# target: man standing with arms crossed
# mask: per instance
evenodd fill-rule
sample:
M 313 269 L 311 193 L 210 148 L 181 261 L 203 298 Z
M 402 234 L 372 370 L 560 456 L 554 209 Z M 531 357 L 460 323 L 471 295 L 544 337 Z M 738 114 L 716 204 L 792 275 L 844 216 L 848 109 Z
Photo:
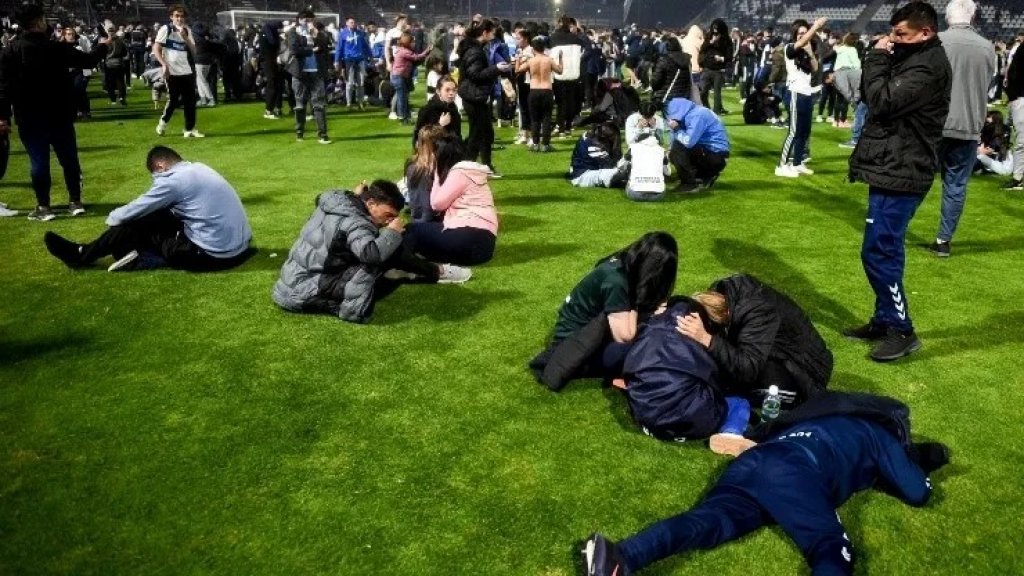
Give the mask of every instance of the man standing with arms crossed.
M 895 360 L 919 350 L 921 344 L 914 331 L 903 283 L 905 260 L 905 236 L 909 223 L 931 186 L 938 166 L 938 149 L 949 108 L 952 76 L 950 65 L 937 34 L 937 16 L 934 8 L 925 2 L 912 2 L 895 12 L 890 21 L 892 28 L 890 35 L 879 39 L 864 59 L 862 90 L 870 115 L 850 161 L 850 182 L 862 181 L 869 185 L 868 207 L 861 257 L 866 276 L 875 294 L 874 315 L 865 325 L 843 331 L 845 337 L 876 343 L 869 356 L 879 362 Z
M 980 135 L 987 113 L 988 88 L 995 73 L 995 53 L 992 43 L 978 34 L 971 25 L 976 9 L 974 0 L 952 0 L 947 7 L 945 15 L 950 28 L 939 35 L 952 70 L 952 88 L 949 114 L 946 120 L 939 155 L 941 164 L 942 186 L 942 198 L 939 228 L 935 242 L 928 249 L 938 257 L 950 256 L 950 243 L 964 208 L 968 180 L 975 166 Z
M 186 11 L 182 5 L 173 5 L 170 11 L 171 22 L 160 27 L 153 45 L 152 53 L 161 66 L 168 87 L 168 101 L 156 128 L 157 135 L 165 135 L 167 123 L 178 105 L 182 106 L 185 118 L 184 137 L 201 138 L 205 136 L 195 129 L 196 117 L 196 78 L 193 66 L 189 59 L 190 52 L 194 57 L 195 45 L 191 31 L 185 23 Z

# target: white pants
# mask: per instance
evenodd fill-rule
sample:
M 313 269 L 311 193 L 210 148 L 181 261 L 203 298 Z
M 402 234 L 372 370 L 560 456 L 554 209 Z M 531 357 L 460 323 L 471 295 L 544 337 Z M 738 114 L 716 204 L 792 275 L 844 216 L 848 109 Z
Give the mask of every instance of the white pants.
M 994 173 L 998 175 L 1005 176 L 1010 175 L 1013 171 L 1013 158 L 1009 155 L 1005 160 L 1001 161 L 988 156 L 979 154 L 977 159 L 983 166 L 986 171 Z
M 1013 179 L 1018 181 L 1024 179 L 1024 97 L 1019 97 L 1012 101 L 1009 106 L 1015 134 L 1012 151 L 1013 163 Z
M 614 168 L 609 169 L 593 170 L 587 171 L 571 181 L 572 185 L 578 187 L 610 187 L 611 180 L 618 171 Z
M 207 102 L 212 103 L 214 100 L 214 96 L 208 81 L 208 76 L 212 65 L 202 65 L 196 64 L 196 81 L 198 92 L 200 102 Z

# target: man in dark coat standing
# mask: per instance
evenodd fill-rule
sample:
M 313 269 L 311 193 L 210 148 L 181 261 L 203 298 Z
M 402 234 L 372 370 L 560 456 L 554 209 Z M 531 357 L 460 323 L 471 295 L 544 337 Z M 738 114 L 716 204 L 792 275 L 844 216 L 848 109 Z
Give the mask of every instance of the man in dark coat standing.
M 931 186 L 939 164 L 938 152 L 950 103 L 952 71 L 937 33 L 937 16 L 934 8 L 925 2 L 910 2 L 891 17 L 892 30 L 889 36 L 881 38 L 864 58 L 862 92 L 869 109 L 869 116 L 858 144 L 850 160 L 850 182 L 862 181 L 869 185 L 868 210 L 861 254 L 864 269 L 875 295 L 874 314 L 866 325 L 845 330 L 843 336 L 876 343 L 869 356 L 879 362 L 895 360 L 919 350 L 921 344 L 914 332 L 903 282 L 905 262 L 905 236 L 909 223 Z
M 50 171 L 50 150 L 51 146 L 63 170 L 69 197 L 69 214 L 76 216 L 86 212 L 81 199 L 81 174 L 74 123 L 76 116 L 75 95 L 68 69 L 92 69 L 102 60 L 111 41 L 109 37 L 101 37 L 95 49 L 88 54 L 76 50 L 74 44 L 56 42 L 49 36 L 43 9 L 36 4 L 27 4 L 16 13 L 16 19 L 24 30 L 23 34 L 6 48 L 0 58 L 0 134 L 9 134 L 12 109 L 20 137 L 30 161 L 30 173 L 37 206 L 28 216 L 29 220 L 48 221 L 56 218 L 50 207 L 51 176 Z

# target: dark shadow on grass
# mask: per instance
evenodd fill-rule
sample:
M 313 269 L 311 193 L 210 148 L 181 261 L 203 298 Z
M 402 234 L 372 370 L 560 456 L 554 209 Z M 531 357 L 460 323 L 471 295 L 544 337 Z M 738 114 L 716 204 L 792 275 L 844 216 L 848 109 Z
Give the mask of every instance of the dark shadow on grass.
M 960 241 L 954 241 L 951 246 L 954 256 L 977 254 L 1005 252 L 1011 252 L 1024 250 L 1024 236 L 1020 235 L 1003 238 L 980 241 L 976 240 Z M 917 243 L 915 247 L 926 251 L 932 243 L 931 241 Z
M 275 270 L 280 270 L 289 255 L 290 248 L 274 248 L 257 246 L 253 248 L 254 252 L 245 263 L 231 271 L 241 272 Z
M 860 392 L 886 396 L 887 392 L 882 385 L 882 384 L 859 375 L 843 372 L 834 372 L 829 382 L 828 387 L 830 391 Z M 864 343 L 864 351 L 866 355 L 869 350 L 869 346 Z
M 521 231 L 532 228 L 544 223 L 542 219 L 530 216 L 526 216 L 518 214 L 502 214 L 499 216 L 500 224 L 500 232 L 504 233 Z
M 402 132 L 398 133 L 372 134 L 359 136 L 339 137 L 331 136 L 332 140 L 340 142 L 355 141 L 362 141 L 384 139 L 407 139 L 411 142 L 411 127 L 409 133 Z
M 938 357 L 959 355 L 966 351 L 977 350 L 981 351 L 998 346 L 1020 346 L 1024 341 L 1024 310 L 992 314 L 982 319 L 974 319 L 968 324 L 921 331 L 916 331 L 923 344 L 922 350 L 908 358 L 924 360 Z
M 835 300 L 819 293 L 808 279 L 773 252 L 760 245 L 733 239 L 716 239 L 712 249 L 717 260 L 729 270 L 753 274 L 763 281 L 793 298 L 807 313 L 813 321 L 823 324 L 837 331 L 858 324 L 858 319 L 846 308 Z
M 96 145 L 94 146 L 82 146 L 78 147 L 79 153 L 86 152 L 94 152 L 105 151 L 109 150 L 122 149 L 124 146 L 104 145 Z
M 548 172 L 544 173 L 505 173 L 500 180 L 518 181 L 541 180 L 565 180 L 565 172 Z
M 823 192 L 819 189 L 804 186 L 802 190 L 792 195 L 793 200 L 820 212 L 825 215 L 845 223 L 862 236 L 864 230 L 867 205 L 849 194 L 831 194 Z M 926 243 L 924 239 L 909 231 L 906 237 L 906 244 L 911 245 Z
M 561 195 L 546 193 L 540 193 L 532 195 L 520 195 L 504 197 L 500 195 L 495 202 L 499 207 L 516 206 L 534 206 L 557 202 L 574 202 L 578 200 L 578 197 L 574 195 Z
M 543 243 L 526 242 L 513 244 L 499 244 L 495 252 L 495 257 L 487 266 L 491 268 L 516 265 L 575 253 L 579 251 L 579 245 L 567 243 Z
M 426 317 L 433 321 L 443 323 L 459 322 L 467 320 L 478 314 L 490 304 L 505 300 L 513 300 L 522 296 L 521 292 L 512 290 L 478 291 L 469 286 L 420 284 L 400 286 L 391 294 L 377 303 L 372 323 L 379 326 L 398 325 L 420 317 Z M 437 291 L 436 296 L 423 298 L 423 293 L 415 290 L 430 291 Z M 439 298 L 444 304 L 438 303 Z
M 73 348 L 76 352 L 80 352 L 88 346 L 91 341 L 89 337 L 75 333 L 66 333 L 51 337 L 38 337 L 25 340 L 0 341 L 0 365 L 12 365 L 22 361 L 31 360 L 63 352 Z

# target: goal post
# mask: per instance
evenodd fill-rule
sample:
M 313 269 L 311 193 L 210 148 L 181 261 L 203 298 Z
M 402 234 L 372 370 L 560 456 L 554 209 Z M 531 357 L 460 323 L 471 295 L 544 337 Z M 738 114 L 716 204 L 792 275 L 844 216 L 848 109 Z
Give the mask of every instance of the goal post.
M 217 12 L 217 20 L 219 24 L 226 27 L 237 28 L 241 26 L 248 26 L 274 20 L 285 21 L 294 21 L 296 17 L 296 12 L 280 11 L 229 10 Z M 328 24 L 333 23 L 339 30 L 341 23 L 339 13 L 330 13 L 316 12 L 315 16 L 316 20 Z

